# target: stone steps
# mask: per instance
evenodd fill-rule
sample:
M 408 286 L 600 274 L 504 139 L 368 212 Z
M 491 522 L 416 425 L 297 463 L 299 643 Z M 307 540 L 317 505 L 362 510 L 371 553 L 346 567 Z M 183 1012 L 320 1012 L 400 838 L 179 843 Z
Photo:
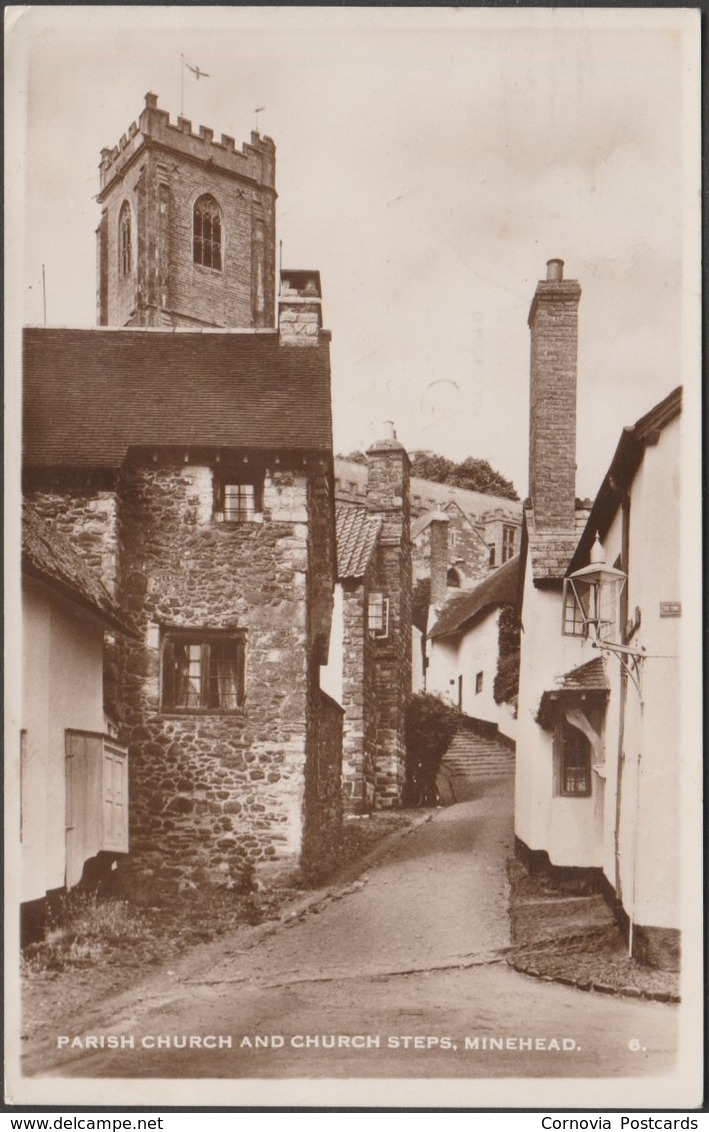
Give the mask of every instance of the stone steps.
M 499 740 L 480 736 L 468 731 L 458 732 L 454 738 L 442 761 L 442 766 L 455 779 L 488 777 L 514 773 L 515 765 L 515 755 L 513 750 Z

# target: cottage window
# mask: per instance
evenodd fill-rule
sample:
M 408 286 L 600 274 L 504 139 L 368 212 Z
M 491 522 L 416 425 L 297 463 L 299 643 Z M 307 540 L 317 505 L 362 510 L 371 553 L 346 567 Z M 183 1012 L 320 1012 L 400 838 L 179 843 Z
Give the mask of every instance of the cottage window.
M 502 562 L 504 563 L 514 556 L 515 550 L 515 527 L 511 525 L 503 525 L 502 532 Z
M 475 693 L 478 694 L 482 693 L 483 689 L 483 685 L 484 675 L 482 671 L 480 671 L 476 674 L 475 681 Z
M 253 480 L 245 482 L 235 476 L 227 475 L 220 480 L 215 480 L 215 512 L 219 521 L 230 523 L 244 523 L 256 521 L 260 519 L 262 508 L 262 482 Z
M 587 737 L 566 721 L 560 721 L 557 736 L 559 766 L 558 771 L 558 793 L 563 796 L 588 796 L 591 792 L 591 747 Z
M 496 564 L 496 547 L 495 543 L 488 544 L 489 556 L 489 561 L 488 563 L 490 567 L 494 567 Z
M 130 274 L 132 269 L 132 228 L 130 207 L 127 202 L 124 202 L 121 208 L 119 216 L 119 271 L 122 276 L 126 276 Z
M 380 593 L 370 593 L 368 607 L 368 629 L 371 636 L 377 639 L 386 639 L 389 635 L 389 600 Z
M 244 634 L 173 631 L 165 635 L 162 651 L 162 706 L 164 710 L 192 712 L 225 712 L 237 710 L 244 703 L 244 678 L 245 644 Z
M 216 200 L 210 194 L 205 194 L 195 202 L 193 214 L 193 258 L 195 263 L 218 271 L 222 271 L 222 245 L 221 214 Z

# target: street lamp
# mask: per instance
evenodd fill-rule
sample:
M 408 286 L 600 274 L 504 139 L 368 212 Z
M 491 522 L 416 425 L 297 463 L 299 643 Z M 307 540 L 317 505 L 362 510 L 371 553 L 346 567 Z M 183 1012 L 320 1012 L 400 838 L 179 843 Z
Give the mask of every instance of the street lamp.
M 611 640 L 616 633 L 619 620 L 620 599 L 627 581 L 627 576 L 622 570 L 606 565 L 605 554 L 598 531 L 590 553 L 590 564 L 574 572 L 565 580 L 567 588 L 565 607 L 571 604 L 572 608 L 565 614 L 566 620 L 581 628 L 582 636 L 591 637 L 592 647 L 615 654 L 635 685 L 640 695 L 640 663 L 646 654 L 644 648 L 634 648 Z M 638 628 L 640 621 L 640 609 L 635 613 L 634 628 Z

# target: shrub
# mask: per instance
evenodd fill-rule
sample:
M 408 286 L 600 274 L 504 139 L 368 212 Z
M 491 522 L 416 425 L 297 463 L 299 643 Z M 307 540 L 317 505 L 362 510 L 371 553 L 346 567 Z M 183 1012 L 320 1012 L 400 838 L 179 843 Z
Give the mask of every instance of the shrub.
M 405 719 L 406 772 L 407 788 L 404 799 L 411 799 L 411 782 L 415 775 L 423 782 L 425 794 L 432 793 L 432 787 L 442 759 L 460 724 L 461 712 L 438 696 L 425 693 L 416 693 L 409 698 L 406 709 Z
M 508 605 L 502 607 L 499 620 L 499 644 L 498 663 L 493 690 L 495 702 L 499 704 L 513 700 L 518 695 L 520 651 L 520 622 L 515 606 Z

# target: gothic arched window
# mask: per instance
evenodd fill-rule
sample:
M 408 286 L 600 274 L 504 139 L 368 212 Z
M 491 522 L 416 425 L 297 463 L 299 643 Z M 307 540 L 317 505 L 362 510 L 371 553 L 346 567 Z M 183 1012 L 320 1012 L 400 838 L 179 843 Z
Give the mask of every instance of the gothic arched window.
M 193 258 L 195 263 L 210 268 L 221 271 L 222 267 L 222 246 L 221 219 L 219 207 L 215 199 L 210 194 L 204 194 L 195 202 L 193 217 Z
M 121 207 L 119 218 L 119 270 L 121 275 L 125 276 L 130 274 L 132 267 L 132 227 L 130 206 L 126 200 Z

